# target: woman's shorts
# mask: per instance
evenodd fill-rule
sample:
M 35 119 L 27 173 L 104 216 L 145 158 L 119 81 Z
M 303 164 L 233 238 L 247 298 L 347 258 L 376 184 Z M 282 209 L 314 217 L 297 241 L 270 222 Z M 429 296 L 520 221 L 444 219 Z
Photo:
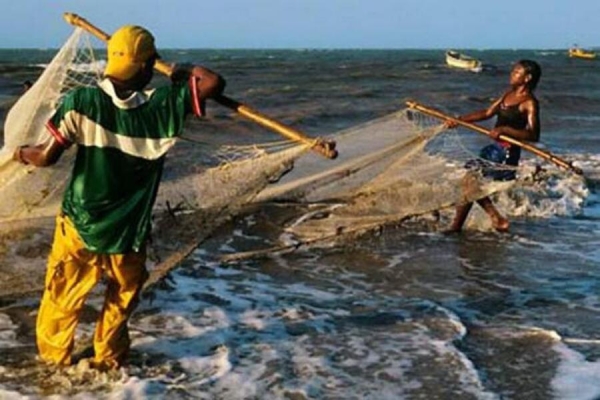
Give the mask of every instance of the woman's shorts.
M 481 148 L 479 155 L 480 159 L 469 160 L 465 165 L 467 169 L 481 172 L 482 176 L 498 181 L 507 181 L 516 179 L 516 167 L 518 163 L 520 152 L 513 152 L 517 154 L 511 154 L 510 148 L 506 148 L 498 143 L 494 143 Z

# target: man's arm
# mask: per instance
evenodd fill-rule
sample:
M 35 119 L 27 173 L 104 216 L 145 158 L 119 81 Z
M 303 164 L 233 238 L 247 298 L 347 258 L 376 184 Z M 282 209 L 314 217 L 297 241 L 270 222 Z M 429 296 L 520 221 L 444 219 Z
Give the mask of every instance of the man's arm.
M 24 164 L 30 164 L 39 167 L 46 167 L 55 164 L 63 153 L 65 148 L 54 137 L 50 137 L 45 143 L 34 146 L 21 146 L 17 148 L 13 154 L 13 158 L 14 160 Z
M 219 95 L 222 93 L 225 87 L 225 80 L 218 74 L 206 68 L 199 66 L 194 66 L 190 72 L 192 76 L 196 78 L 197 82 L 197 95 L 200 101 L 204 101 L 205 99 Z
M 173 82 L 189 81 L 195 95 L 193 99 L 195 112 L 199 117 L 205 114 L 205 99 L 220 95 L 224 90 L 226 83 L 222 76 L 204 67 L 199 66 L 179 65 L 175 67 L 171 77 Z

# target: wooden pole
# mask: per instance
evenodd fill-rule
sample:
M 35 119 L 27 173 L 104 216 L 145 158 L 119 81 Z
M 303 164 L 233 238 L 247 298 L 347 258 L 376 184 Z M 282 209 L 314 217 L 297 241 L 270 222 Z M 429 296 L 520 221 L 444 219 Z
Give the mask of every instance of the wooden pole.
M 561 167 L 571 171 L 579 175 L 583 175 L 583 171 L 579 168 L 551 153 L 538 148 L 530 144 L 511 137 L 506 135 L 500 135 L 499 139 L 522 148 Z M 439 111 L 422 105 L 415 102 L 406 102 L 407 106 L 411 109 L 416 110 L 428 115 L 444 120 L 450 121 L 467 128 L 486 135 L 490 137 L 491 131 L 475 124 L 463 121 L 443 113 Z
M 330 159 L 335 159 L 338 155 L 334 141 L 326 140 L 319 138 L 311 138 L 299 131 L 264 115 L 244 104 L 223 95 L 220 95 L 213 98 L 218 103 L 236 112 L 259 125 L 280 134 L 289 139 L 303 143 L 307 145 L 314 151 Z M 101 40 L 106 42 L 110 39 L 110 35 L 100 29 L 85 19 L 74 13 L 65 13 L 64 18 L 70 24 L 81 28 L 87 31 Z M 162 60 L 157 60 L 154 68 L 168 77 L 173 73 L 173 67 Z

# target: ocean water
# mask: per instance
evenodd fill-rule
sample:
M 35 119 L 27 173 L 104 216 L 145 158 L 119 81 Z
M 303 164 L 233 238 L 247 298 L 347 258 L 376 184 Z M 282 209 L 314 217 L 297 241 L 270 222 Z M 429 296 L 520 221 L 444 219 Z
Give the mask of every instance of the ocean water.
M 219 262 L 220 255 L 271 246 L 276 226 L 290 214 L 284 205 L 266 205 L 224 225 L 143 301 L 131 322 L 132 365 L 110 375 L 75 369 L 58 373 L 35 366 L 33 325 L 38 296 L 0 305 L 0 398 L 232 399 L 600 399 L 600 254 L 598 249 L 600 156 L 597 128 L 600 117 L 600 63 L 570 59 L 558 50 L 469 51 L 486 64 L 483 72 L 476 74 L 446 67 L 442 50 L 165 50 L 160 53 L 165 60 L 199 63 L 221 73 L 228 80 L 226 94 L 311 135 L 326 135 L 395 112 L 411 99 L 456 114 L 483 108 L 506 90 L 512 63 L 525 57 L 539 61 L 544 72 L 537 93 L 541 106 L 542 146 L 584 168 L 585 181 L 565 172 L 498 198 L 498 204 L 511 220 L 511 231 L 507 235 L 473 227 L 458 235 L 443 234 L 447 211 L 439 222 L 425 216 L 334 246 L 230 263 Z M 34 79 L 54 52 L 0 50 L 0 112 L 4 115 L 26 79 Z M 273 134 L 251 126 L 215 104 L 206 123 L 197 126 L 199 132 L 239 144 L 271 139 Z M 83 317 L 77 336 L 82 342 L 92 334 L 94 309 L 102 304 L 94 297 Z M 477 148 L 488 140 L 474 133 L 469 145 Z M 532 156 L 525 156 L 525 165 L 541 163 Z

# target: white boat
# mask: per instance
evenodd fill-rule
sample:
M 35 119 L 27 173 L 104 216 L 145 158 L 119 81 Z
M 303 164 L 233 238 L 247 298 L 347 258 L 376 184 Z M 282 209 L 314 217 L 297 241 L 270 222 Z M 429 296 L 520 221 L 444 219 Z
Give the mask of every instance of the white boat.
M 466 55 L 453 50 L 448 50 L 446 53 L 446 63 L 450 66 L 456 68 L 464 69 L 473 72 L 481 72 L 483 68 L 481 61 Z

